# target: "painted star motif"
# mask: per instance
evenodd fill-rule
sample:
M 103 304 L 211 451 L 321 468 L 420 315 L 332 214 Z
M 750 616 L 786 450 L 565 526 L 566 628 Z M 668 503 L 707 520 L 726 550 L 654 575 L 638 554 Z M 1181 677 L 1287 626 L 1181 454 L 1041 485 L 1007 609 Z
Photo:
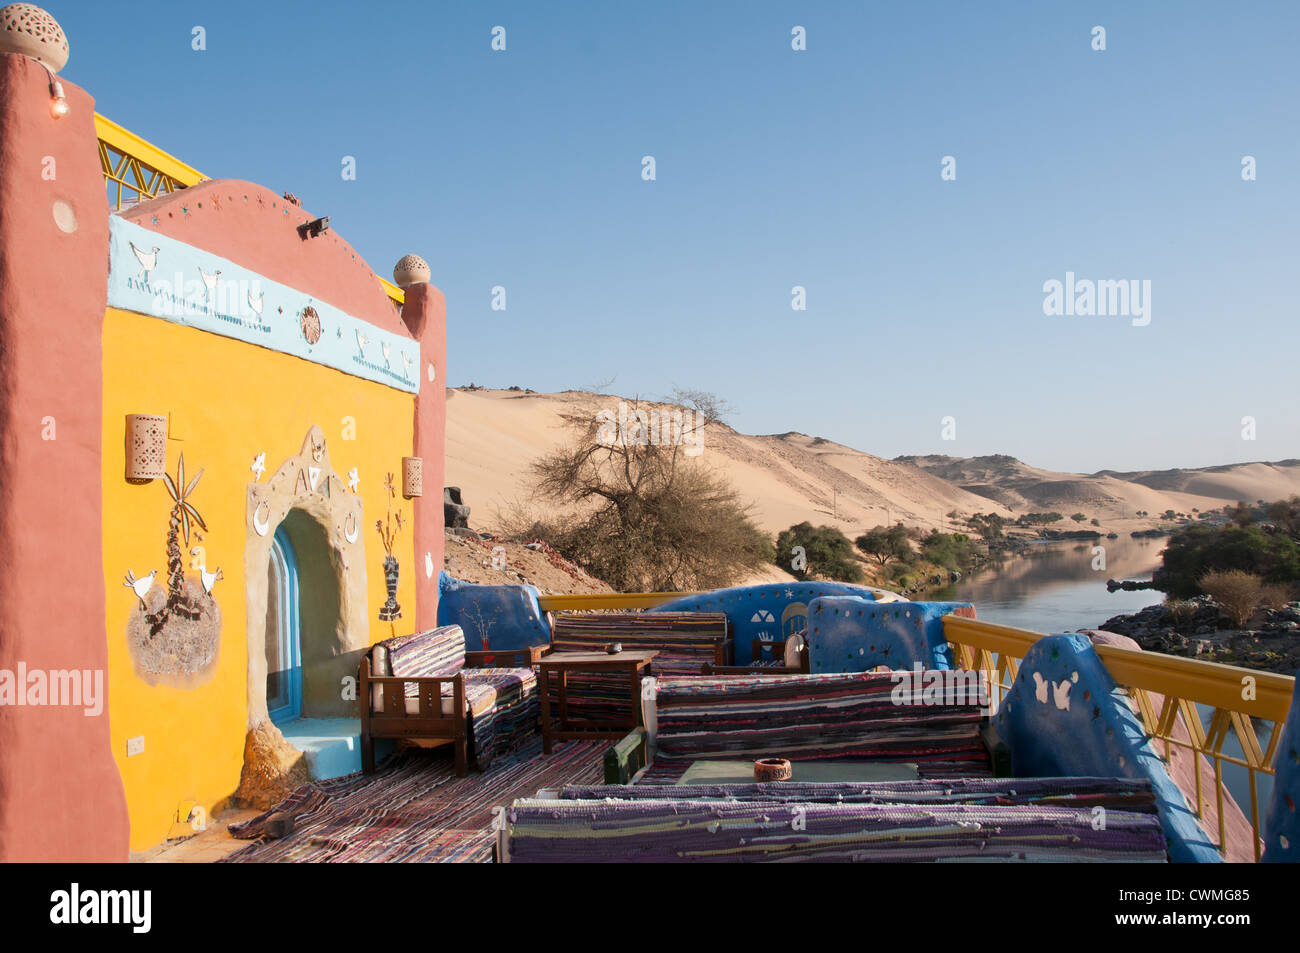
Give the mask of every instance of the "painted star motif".
M 255 476 L 255 482 L 260 480 L 261 476 L 265 470 L 265 452 L 261 452 L 254 460 L 250 468 Z
M 349 472 L 348 486 L 355 494 L 359 483 L 359 478 L 357 468 L 353 467 Z
M 794 594 L 792 590 L 786 588 L 785 593 L 785 597 L 788 599 L 794 599 Z

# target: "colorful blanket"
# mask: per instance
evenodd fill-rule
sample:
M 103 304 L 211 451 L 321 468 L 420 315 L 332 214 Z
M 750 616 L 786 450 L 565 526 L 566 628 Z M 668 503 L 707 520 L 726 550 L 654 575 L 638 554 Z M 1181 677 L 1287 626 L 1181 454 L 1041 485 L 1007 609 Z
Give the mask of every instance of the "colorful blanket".
M 1092 810 L 1057 806 L 792 802 L 781 804 L 713 798 L 625 800 L 579 800 L 558 798 L 517 800 L 510 809 L 505 848 L 510 862 L 653 863 L 680 862 L 810 862 L 1062 861 L 1165 862 L 1165 841 L 1157 815 L 1119 810 L 1107 811 L 1105 825 L 1097 826 Z
M 988 755 L 979 736 L 984 711 L 978 704 L 928 704 L 920 688 L 903 687 L 889 672 L 824 675 L 736 676 L 662 680 L 657 684 L 655 763 L 774 756 L 795 760 L 863 759 L 917 763 L 925 777 L 925 765 L 940 766 L 942 774 L 972 776 L 988 773 Z

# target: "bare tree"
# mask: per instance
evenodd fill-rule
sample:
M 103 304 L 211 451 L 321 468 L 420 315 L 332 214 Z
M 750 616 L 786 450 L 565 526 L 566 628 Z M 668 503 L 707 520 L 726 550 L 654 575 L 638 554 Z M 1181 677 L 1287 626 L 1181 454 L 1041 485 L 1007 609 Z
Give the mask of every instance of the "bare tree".
M 703 392 L 682 392 L 696 414 L 632 399 L 616 412 L 589 402 L 561 415 L 572 436 L 570 442 L 534 463 L 535 491 L 539 499 L 573 508 L 577 514 L 572 525 L 552 529 L 551 544 L 592 574 L 621 590 L 645 589 L 671 591 L 722 586 L 734 582 L 743 571 L 771 559 L 771 541 L 751 522 L 749 509 L 724 477 L 710 469 L 698 456 L 704 429 L 717 420 L 722 402 Z

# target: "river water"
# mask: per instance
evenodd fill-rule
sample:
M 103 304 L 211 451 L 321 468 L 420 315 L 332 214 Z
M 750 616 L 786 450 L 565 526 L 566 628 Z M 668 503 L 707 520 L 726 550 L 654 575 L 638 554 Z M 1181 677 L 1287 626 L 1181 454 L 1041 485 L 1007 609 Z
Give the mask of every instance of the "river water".
M 1072 633 L 1080 629 L 1096 628 L 1115 615 L 1132 613 L 1163 600 L 1163 593 L 1152 590 L 1107 592 L 1106 579 L 1150 579 L 1152 571 L 1159 565 L 1166 538 L 1122 538 L 1095 541 L 1061 541 L 1036 544 L 1028 554 L 1008 557 L 951 586 L 921 594 L 919 599 L 973 602 L 979 619 L 1050 634 Z M 1245 810 L 1250 796 L 1247 770 L 1224 762 L 1223 770 L 1226 787 Z M 1266 810 L 1273 778 L 1262 774 L 1257 776 L 1259 816 Z M 1225 741 L 1224 752 L 1240 757 L 1243 751 L 1234 733 Z M 1257 722 L 1255 726 L 1261 745 L 1266 747 L 1271 726 Z M 1093 568 L 1100 563 L 1094 547 L 1104 548 L 1105 568 Z M 1199 704 L 1203 724 L 1208 725 L 1211 709 Z
M 1135 612 L 1148 605 L 1161 602 L 1164 594 L 1151 590 L 1107 592 L 1106 579 L 1150 579 L 1152 570 L 1158 566 L 1165 539 L 1135 539 L 1122 537 L 1114 540 L 1053 542 L 1038 543 L 1025 555 L 1010 556 L 985 568 L 957 584 L 923 594 L 927 600 L 971 601 L 980 619 L 1047 633 L 1070 633 L 1082 628 L 1096 628 L 1109 618 L 1118 614 Z M 1093 553 L 1094 547 L 1101 547 L 1105 553 Z

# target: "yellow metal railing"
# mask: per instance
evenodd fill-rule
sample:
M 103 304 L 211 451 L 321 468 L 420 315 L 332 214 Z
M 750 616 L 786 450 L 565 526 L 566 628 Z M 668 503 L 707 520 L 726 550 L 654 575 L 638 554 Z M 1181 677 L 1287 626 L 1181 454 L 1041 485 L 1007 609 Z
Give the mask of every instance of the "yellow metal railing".
M 1260 855 L 1260 813 L 1257 794 L 1257 774 L 1273 775 L 1277 750 L 1295 687 L 1295 678 L 1221 664 L 1099 644 L 1094 648 L 1115 681 L 1126 691 L 1148 735 L 1164 746 L 1164 761 L 1169 762 L 1172 747 L 1192 752 L 1195 781 L 1195 813 L 1204 821 L 1207 803 L 1199 757 L 1205 756 L 1212 765 L 1219 850 L 1227 853 L 1228 835 L 1223 768 L 1225 762 L 1247 769 L 1250 788 L 1249 814 L 1256 862 Z M 1026 652 L 1043 634 L 973 619 L 945 616 L 944 636 L 953 647 L 957 666 L 986 673 L 992 703 L 998 705 L 1013 685 Z M 1261 746 L 1255 720 L 1272 723 L 1267 747 Z M 1230 735 L 1235 735 L 1243 752 L 1240 757 L 1223 749 Z M 1198 704 L 1212 709 L 1206 728 Z
M 695 592 L 659 592 L 655 593 L 610 593 L 540 596 L 538 600 L 542 611 L 584 611 L 602 609 L 642 609 L 654 607 L 683 597 L 700 594 Z
M 101 165 L 111 206 L 114 210 L 165 194 L 170 194 L 203 181 L 209 177 L 104 116 L 96 113 L 95 120 Z M 389 298 L 400 307 L 404 302 L 404 290 L 379 276 L 380 282 Z
M 131 204 L 197 184 L 206 178 L 202 173 L 160 149 L 104 116 L 96 114 L 95 119 L 101 163 L 112 208 L 123 208 L 123 192 L 134 193 L 133 199 L 128 193 L 126 204 Z

